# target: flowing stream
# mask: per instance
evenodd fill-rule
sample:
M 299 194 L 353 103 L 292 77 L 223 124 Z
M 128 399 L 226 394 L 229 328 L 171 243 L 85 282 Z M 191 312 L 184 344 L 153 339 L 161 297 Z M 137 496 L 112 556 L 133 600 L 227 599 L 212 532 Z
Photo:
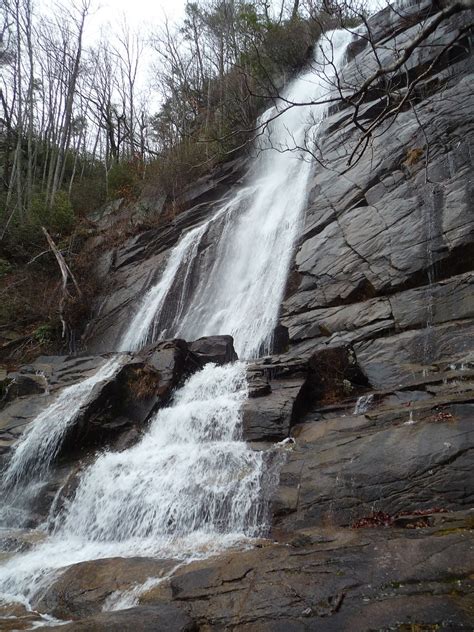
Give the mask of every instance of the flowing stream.
M 46 541 L 6 562 L 0 570 L 0 592 L 5 600 L 28 601 L 53 578 L 56 571 L 77 562 L 105 557 L 147 555 L 183 559 L 209 554 L 246 539 L 264 534 L 267 496 L 272 474 L 265 461 L 265 453 L 251 450 L 242 439 L 241 408 L 247 395 L 246 366 L 242 361 L 221 367 L 210 364 L 190 378 L 176 394 L 170 406 L 157 412 L 141 442 L 120 453 L 104 452 L 82 473 L 74 497 L 66 504 L 54 504 Z M 326 112 L 326 105 L 304 105 L 286 110 L 285 100 L 266 111 L 260 121 L 268 123 L 246 181 L 222 202 L 207 221 L 184 234 L 172 251 L 158 283 L 148 291 L 118 346 L 122 352 L 136 350 L 151 341 L 176 336 L 192 340 L 204 335 L 232 334 L 241 361 L 269 351 L 284 291 L 294 246 L 303 218 L 313 164 L 291 149 L 311 143 Z M 87 381 L 64 390 L 55 403 L 37 418 L 15 449 L 4 479 L 7 486 L 13 487 L 20 481 L 46 475 L 66 431 L 94 385 L 111 376 L 119 365 L 119 360 L 111 360 Z M 331 94 L 328 76 L 341 66 L 350 34 L 337 30 L 321 40 L 316 53 L 315 66 L 289 83 L 284 97 L 295 103 L 324 100 Z M 318 72 L 326 61 L 325 73 Z

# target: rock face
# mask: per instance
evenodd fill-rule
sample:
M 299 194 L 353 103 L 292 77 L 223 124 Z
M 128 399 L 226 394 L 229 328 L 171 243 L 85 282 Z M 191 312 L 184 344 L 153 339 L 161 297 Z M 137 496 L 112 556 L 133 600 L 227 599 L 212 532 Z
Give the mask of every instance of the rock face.
M 243 436 L 257 449 L 271 448 L 282 459 L 280 481 L 273 497 L 270 537 L 250 550 L 236 550 L 172 570 L 173 562 L 146 559 L 104 560 L 71 566 L 42 596 L 37 608 L 72 621 L 59 630 L 183 630 L 261 632 L 331 632 L 471 630 L 474 613 L 470 549 L 474 524 L 472 474 L 474 385 L 472 156 L 470 152 L 474 87 L 466 28 L 472 17 L 467 10 L 443 22 L 424 46 L 416 50 L 398 79 L 403 96 L 405 73 L 420 80 L 412 99 L 350 170 L 346 170 L 347 152 L 356 138 L 349 107 L 332 107 L 318 140 L 328 169 L 315 168 L 304 226 L 295 254 L 272 356 L 254 361 L 247 369 L 249 396 L 243 408 Z M 113 380 L 100 386 L 81 414 L 61 458 L 72 459 L 75 445 L 86 449 L 108 444 L 119 450 L 136 441 L 151 414 L 168 400 L 181 379 L 207 362 L 228 363 L 236 358 L 229 337 L 219 336 L 188 343 L 176 340 L 159 343 L 126 360 Z M 96 353 L 113 347 L 142 294 L 160 274 L 165 259 L 182 232 L 210 214 L 213 202 L 242 172 L 244 165 L 238 161 L 182 195 L 186 210 L 164 227 L 136 235 L 118 247 L 105 249 L 98 266 L 106 282 L 85 342 Z M 100 355 L 80 358 L 40 358 L 36 364 L 4 379 L 0 448 L 7 452 L 12 442 L 58 388 L 90 374 L 104 360 Z M 372 36 L 385 63 L 394 50 L 402 50 L 439 6 L 423 0 L 395 12 L 389 7 L 370 20 Z M 351 45 L 344 79 L 358 86 L 375 67 L 368 42 L 359 40 Z M 142 586 L 150 576 L 163 581 L 141 592 L 134 607 L 107 613 L 113 594 Z M 376 93 L 370 93 L 360 106 L 366 123 L 380 112 Z M 438 57 L 439 49 L 458 37 L 451 52 Z
M 370 147 L 353 167 L 345 173 L 348 155 L 343 148 L 354 146 L 357 130 L 348 123 L 352 110 L 343 107 L 326 118 L 320 140 L 320 153 L 330 168 L 315 170 L 304 228 L 295 258 L 292 286 L 283 305 L 283 324 L 288 326 L 292 351 L 299 354 L 344 343 L 352 344 L 359 364 L 374 388 L 395 388 L 439 362 L 463 362 L 472 351 L 473 284 L 474 230 L 471 175 L 473 166 L 469 147 L 474 139 L 471 123 L 473 79 L 468 49 L 461 47 L 433 67 L 420 83 L 416 107 L 404 110 L 390 124 L 390 130 L 373 138 Z M 418 33 L 420 16 L 434 10 L 430 1 L 404 6 L 404 18 L 387 9 L 370 21 L 375 41 L 385 39 L 380 54 L 385 65 L 394 47 L 399 50 Z M 416 77 L 435 59 L 438 47 L 461 35 L 472 17 L 466 12 L 442 23 L 426 45 L 417 50 L 408 63 L 409 73 Z M 355 55 L 344 70 L 344 79 L 358 86 L 374 69 L 375 60 L 367 44 Z M 369 96 L 362 105 L 365 122 L 376 116 L 375 104 Z
M 448 371 L 444 379 L 408 390 L 392 393 L 374 393 L 370 408 L 363 414 L 354 414 L 354 404 L 315 408 L 293 429 L 294 445 L 281 472 L 280 485 L 274 507 L 276 525 L 286 529 L 310 527 L 322 524 L 333 524 L 349 526 L 358 520 L 379 511 L 392 515 L 405 511 L 426 510 L 435 507 L 454 510 L 472 506 L 473 494 L 470 464 L 474 442 L 472 423 L 474 411 L 472 402 L 473 372 Z

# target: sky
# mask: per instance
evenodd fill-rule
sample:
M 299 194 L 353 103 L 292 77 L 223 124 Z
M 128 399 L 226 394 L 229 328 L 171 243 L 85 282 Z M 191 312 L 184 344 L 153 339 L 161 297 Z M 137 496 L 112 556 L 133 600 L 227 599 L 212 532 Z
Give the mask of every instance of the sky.
M 95 0 L 96 9 L 88 21 L 86 37 L 90 39 L 96 37 L 101 28 L 119 26 L 124 16 L 131 29 L 143 30 L 143 35 L 147 36 L 151 27 L 164 21 L 165 15 L 172 22 L 183 16 L 184 12 L 185 0 Z

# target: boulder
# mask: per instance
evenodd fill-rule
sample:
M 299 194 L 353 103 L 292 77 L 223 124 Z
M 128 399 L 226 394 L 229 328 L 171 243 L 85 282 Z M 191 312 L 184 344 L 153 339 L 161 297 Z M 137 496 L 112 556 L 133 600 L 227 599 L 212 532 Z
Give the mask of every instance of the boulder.
M 212 362 L 220 365 L 237 360 L 237 355 L 233 346 L 233 337 L 225 335 L 213 336 L 204 337 L 190 343 L 189 347 L 191 351 L 197 358 L 202 367 L 207 363 Z
M 249 398 L 244 402 L 242 411 L 243 419 L 243 438 L 247 441 L 255 442 L 260 441 L 280 441 L 288 437 L 291 426 L 302 412 L 305 406 L 305 387 L 307 371 L 307 365 L 306 361 L 291 360 L 283 355 L 275 358 L 265 358 L 247 366 L 247 379 L 249 391 Z

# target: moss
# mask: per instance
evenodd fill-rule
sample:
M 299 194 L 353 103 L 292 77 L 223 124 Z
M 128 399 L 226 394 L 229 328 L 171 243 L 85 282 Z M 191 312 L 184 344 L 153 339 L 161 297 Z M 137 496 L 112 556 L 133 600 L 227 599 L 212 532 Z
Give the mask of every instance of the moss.
M 5 259 L 1 258 L 0 259 L 0 277 L 4 276 L 8 274 L 12 271 L 12 266 L 10 262 Z
M 127 377 L 127 387 L 132 398 L 140 400 L 149 398 L 156 394 L 160 379 L 159 373 L 147 367 L 133 367 L 130 373 Z
M 474 525 L 470 524 L 471 525 L 467 524 L 469 525 L 448 528 L 437 531 L 436 534 L 438 536 L 448 536 L 454 534 L 464 533 L 470 531 L 474 530 Z
M 55 335 L 55 327 L 50 323 L 40 324 L 34 331 L 33 334 L 34 339 L 38 341 L 41 344 L 48 344 L 54 339 Z

